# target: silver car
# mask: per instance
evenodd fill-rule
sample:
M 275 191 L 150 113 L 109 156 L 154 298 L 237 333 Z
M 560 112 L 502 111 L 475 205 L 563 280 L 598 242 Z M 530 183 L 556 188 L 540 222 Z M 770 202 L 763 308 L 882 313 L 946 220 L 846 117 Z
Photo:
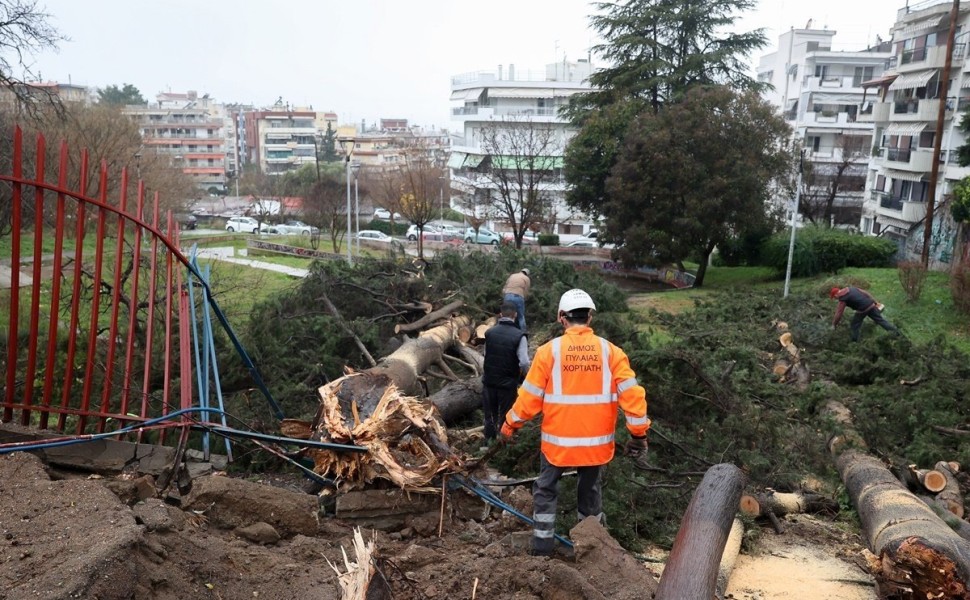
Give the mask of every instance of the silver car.
M 291 220 L 281 224 L 272 225 L 268 227 L 268 232 L 283 235 L 303 235 L 307 236 L 313 234 L 319 234 L 319 228 L 311 226 L 301 221 L 295 220 Z

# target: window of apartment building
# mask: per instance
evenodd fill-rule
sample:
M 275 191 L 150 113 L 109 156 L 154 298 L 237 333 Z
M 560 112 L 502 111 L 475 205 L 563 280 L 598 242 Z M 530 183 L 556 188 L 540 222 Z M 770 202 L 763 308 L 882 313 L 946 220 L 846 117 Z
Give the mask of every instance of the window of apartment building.
M 822 79 L 826 78 L 828 71 L 828 65 L 820 64 L 815 65 L 815 77 L 822 78 Z
M 818 50 L 819 46 L 819 42 L 817 41 L 807 41 L 806 44 L 806 51 L 808 52 L 812 52 Z
M 932 131 L 926 132 L 925 131 L 920 134 L 919 138 L 918 147 L 923 148 L 932 148 L 934 144 L 935 136 L 935 132 Z
M 853 87 L 859 87 L 862 82 L 871 80 L 873 77 L 874 67 L 870 66 L 866 67 L 857 66 L 854 70 L 853 81 Z
M 805 147 L 810 149 L 811 152 L 815 153 L 819 152 L 821 140 L 820 136 L 807 136 L 805 140 Z
M 875 190 L 880 192 L 885 191 L 886 179 L 885 175 L 879 174 L 876 179 Z

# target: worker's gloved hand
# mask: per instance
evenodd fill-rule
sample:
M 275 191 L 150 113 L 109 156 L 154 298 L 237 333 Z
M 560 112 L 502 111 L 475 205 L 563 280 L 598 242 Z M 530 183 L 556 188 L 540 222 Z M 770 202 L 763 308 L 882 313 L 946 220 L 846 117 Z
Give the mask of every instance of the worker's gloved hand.
M 511 441 L 515 431 L 506 421 L 502 426 L 500 430 L 499 442 L 505 444 Z
M 639 459 L 646 456 L 648 449 L 647 436 L 639 437 L 632 437 L 626 444 L 624 448 L 624 455 L 635 459 Z

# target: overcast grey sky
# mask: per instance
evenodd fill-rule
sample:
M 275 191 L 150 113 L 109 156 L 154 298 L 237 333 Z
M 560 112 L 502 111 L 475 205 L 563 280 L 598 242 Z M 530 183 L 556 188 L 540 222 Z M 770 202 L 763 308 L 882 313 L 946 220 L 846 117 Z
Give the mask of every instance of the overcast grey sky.
M 554 60 L 583 58 L 597 41 L 587 24 L 592 8 L 587 0 L 449 0 L 155 0 L 40 0 L 55 26 L 68 38 L 57 53 L 46 52 L 33 57 L 33 68 L 47 80 L 67 81 L 92 86 L 133 83 L 148 100 L 160 91 L 208 93 L 219 101 L 271 104 L 280 96 L 287 103 L 337 112 L 341 123 L 392 117 L 408 118 L 412 124 L 449 127 L 450 76 L 466 72 L 496 69 L 497 65 L 514 64 L 517 71 L 538 70 Z M 764 53 L 776 48 L 778 34 L 792 27 L 803 28 L 812 17 L 815 26 L 837 30 L 833 49 L 859 50 L 880 35 L 885 39 L 903 0 L 759 0 L 757 10 L 740 18 L 739 29 L 765 28 L 770 42 Z

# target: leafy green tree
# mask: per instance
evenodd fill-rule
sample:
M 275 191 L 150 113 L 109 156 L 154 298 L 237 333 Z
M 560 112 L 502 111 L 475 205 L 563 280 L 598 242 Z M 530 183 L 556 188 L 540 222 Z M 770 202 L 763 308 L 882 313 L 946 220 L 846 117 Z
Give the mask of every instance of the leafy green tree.
M 320 155 L 317 159 L 325 162 L 339 162 L 343 157 L 337 152 L 336 141 L 336 132 L 333 128 L 331 123 L 328 121 L 326 130 L 322 137 L 320 149 L 319 148 Z
M 131 84 L 126 83 L 121 87 L 114 85 L 110 85 L 104 88 L 98 89 L 98 104 L 115 105 L 120 106 L 145 104 L 146 102 L 138 89 Z
M 623 0 L 616 3 L 599 2 L 594 6 L 600 13 L 591 17 L 591 25 L 605 41 L 593 49 L 610 65 L 589 77 L 594 91 L 572 96 L 565 113 L 580 130 L 566 150 L 565 177 L 572 187 L 567 196 L 569 205 L 592 214 L 598 213 L 604 200 L 605 181 L 616 159 L 616 151 L 632 118 L 643 111 L 659 112 L 666 104 L 677 100 L 695 85 L 721 84 L 744 90 L 760 90 L 763 85 L 747 75 L 746 57 L 752 52 L 765 46 L 767 41 L 762 29 L 744 33 L 730 33 L 739 12 L 755 7 L 755 0 Z
M 772 186 L 787 176 L 793 159 L 786 142 L 792 131 L 772 107 L 753 92 L 739 93 L 724 86 L 694 87 L 684 99 L 655 114 L 647 111 L 632 123 L 606 187 L 607 199 L 603 206 L 607 238 L 618 242 L 620 259 L 628 265 L 675 262 L 694 257 L 699 263 L 694 286 L 702 286 L 709 258 L 716 245 L 751 228 L 761 227 L 772 218 L 767 208 Z
M 964 178 L 955 185 L 952 191 L 952 200 L 950 206 L 951 215 L 956 223 L 965 223 L 970 222 L 970 178 Z

